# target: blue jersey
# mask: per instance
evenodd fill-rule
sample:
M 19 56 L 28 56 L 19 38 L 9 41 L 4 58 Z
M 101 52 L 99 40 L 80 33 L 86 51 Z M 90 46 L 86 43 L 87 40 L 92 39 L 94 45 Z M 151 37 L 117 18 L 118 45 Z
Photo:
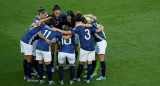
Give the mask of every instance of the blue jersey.
M 80 48 L 85 49 L 83 50 L 91 51 L 95 50 L 93 39 L 92 34 L 90 33 L 97 31 L 95 29 L 87 28 L 80 26 L 75 27 L 72 31 L 71 30 L 72 34 L 78 33 L 77 34 L 79 35 L 80 44 Z
M 45 37 L 46 38 L 49 40 L 51 40 L 55 37 L 57 37 L 61 38 L 62 36 L 62 34 L 56 31 L 55 32 L 49 29 L 52 28 L 53 28 L 53 26 L 49 26 L 45 24 L 40 24 L 40 28 L 43 28 L 41 29 L 42 33 Z M 39 38 L 36 46 L 36 49 L 43 51 L 50 51 L 50 46 L 44 39 L 40 38 Z
M 41 19 L 37 16 L 36 15 L 33 21 L 33 23 L 36 23 Z
M 61 13 L 58 18 L 55 18 L 56 24 L 55 28 L 56 26 L 56 28 L 63 29 L 62 27 L 66 22 L 67 20 L 66 15 L 67 14 Z M 49 15 L 54 15 L 52 14 L 51 14 Z
M 37 35 L 38 37 L 38 32 L 42 29 L 39 27 L 31 27 L 31 28 L 27 30 L 25 34 L 22 36 L 21 41 L 25 42 L 24 43 L 32 45 L 33 41 L 36 40 Z
M 97 33 L 92 33 L 93 36 L 96 42 L 101 42 L 99 41 L 105 40 L 104 34 L 101 32 Z M 97 29 L 99 28 L 97 24 L 98 23 L 90 23 L 92 26 L 92 28 Z
M 74 51 L 74 47 L 73 49 L 74 43 L 74 34 L 71 38 L 67 39 L 60 39 L 60 44 L 61 48 L 60 48 L 59 52 L 72 53 L 73 55 Z

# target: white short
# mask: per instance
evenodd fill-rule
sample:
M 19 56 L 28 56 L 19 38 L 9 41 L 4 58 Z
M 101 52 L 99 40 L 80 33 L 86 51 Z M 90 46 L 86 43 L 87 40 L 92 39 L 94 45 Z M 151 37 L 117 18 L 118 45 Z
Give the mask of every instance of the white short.
M 75 44 L 79 44 L 79 38 L 78 34 L 73 34 L 75 35 L 75 39 L 73 40 L 75 40 Z
M 57 40 L 55 36 L 51 41 L 51 43 L 56 43 Z
M 59 52 L 58 55 L 58 61 L 60 64 L 64 64 L 65 60 L 66 62 L 66 57 L 69 63 L 70 64 L 74 64 L 75 62 L 75 54 L 65 53 L 63 52 Z
M 51 60 L 51 52 L 49 51 L 50 52 L 38 50 L 36 48 L 36 60 L 44 60 L 44 62 L 50 62 Z
M 31 45 L 27 44 L 22 41 L 20 41 L 21 53 L 24 53 L 24 55 L 33 55 L 33 45 Z
M 36 56 L 36 47 L 38 40 L 35 40 L 33 43 L 33 56 Z
M 92 61 L 95 60 L 95 50 L 93 51 L 87 51 L 81 48 L 80 49 L 79 61 L 84 62 L 88 61 Z
M 97 42 L 96 43 L 95 49 L 97 54 L 105 54 L 106 49 L 107 45 L 107 41 L 105 40 L 101 40 L 103 41 Z

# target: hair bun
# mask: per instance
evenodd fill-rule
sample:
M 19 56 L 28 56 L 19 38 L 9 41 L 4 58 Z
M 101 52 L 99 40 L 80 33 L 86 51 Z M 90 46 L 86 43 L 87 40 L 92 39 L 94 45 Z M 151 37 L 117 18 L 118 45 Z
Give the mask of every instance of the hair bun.
M 40 11 L 44 8 L 40 7 L 39 7 L 38 12 L 42 12 Z
M 55 5 L 54 7 L 59 7 L 59 5 Z

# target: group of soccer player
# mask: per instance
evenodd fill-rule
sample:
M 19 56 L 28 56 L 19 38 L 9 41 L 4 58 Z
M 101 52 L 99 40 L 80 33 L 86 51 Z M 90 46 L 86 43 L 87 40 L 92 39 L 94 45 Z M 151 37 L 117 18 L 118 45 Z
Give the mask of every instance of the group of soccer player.
M 56 4 L 53 8 L 53 14 L 48 14 L 46 10 L 45 9 L 41 7 L 38 9 L 39 15 L 35 17 L 33 22 L 32 23 L 29 27 L 29 28 L 22 37 L 20 41 L 21 52 L 24 53 L 24 59 L 23 63 L 24 73 L 24 80 L 26 80 L 29 82 L 40 82 L 40 84 L 44 84 L 46 82 L 42 79 L 46 77 L 42 75 L 45 69 L 46 72 L 48 77 L 49 85 L 55 84 L 55 83 L 52 78 L 52 72 L 54 72 L 55 71 L 54 66 L 54 56 L 57 56 L 56 67 L 58 69 L 59 75 L 59 82 L 62 86 L 64 84 L 63 79 L 63 71 L 66 70 L 70 69 L 70 84 L 72 84 L 76 81 L 81 81 L 80 77 L 84 68 L 84 62 L 86 62 L 87 66 L 87 75 L 82 76 L 85 77 L 84 82 L 86 83 L 90 83 L 90 77 L 96 76 L 97 67 L 100 61 L 101 65 L 101 68 L 102 76 L 96 79 L 97 80 L 105 80 L 106 78 L 105 74 L 106 68 L 104 58 L 107 45 L 107 41 L 106 40 L 105 35 L 103 32 L 104 27 L 96 22 L 96 16 L 95 16 L 91 14 L 82 15 L 79 11 L 75 15 L 71 10 L 67 11 L 67 14 L 61 13 L 61 8 L 57 5 Z M 75 76 L 75 68 L 76 60 L 80 61 L 79 62 L 79 65 L 77 71 L 77 76 Z M 37 74 L 40 80 L 37 80 L 32 77 L 33 72 L 37 73 Z M 79 56 L 79 60 L 78 57 L 78 49 L 80 49 Z M 66 67 L 64 68 L 63 69 L 64 63 L 66 63 Z M 53 54 L 56 53 L 56 55 Z

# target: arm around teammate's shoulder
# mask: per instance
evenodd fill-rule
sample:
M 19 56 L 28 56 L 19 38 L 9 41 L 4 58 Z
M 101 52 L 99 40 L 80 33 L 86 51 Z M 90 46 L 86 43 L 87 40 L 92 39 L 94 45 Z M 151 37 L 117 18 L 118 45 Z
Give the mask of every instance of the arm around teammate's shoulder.
M 72 32 L 70 31 L 65 31 L 60 29 L 54 28 L 50 28 L 51 30 L 60 32 L 60 33 L 68 35 L 66 34 L 72 34 Z
M 100 25 L 100 28 L 99 28 L 94 32 L 98 33 L 103 31 L 104 30 L 104 26 Z

